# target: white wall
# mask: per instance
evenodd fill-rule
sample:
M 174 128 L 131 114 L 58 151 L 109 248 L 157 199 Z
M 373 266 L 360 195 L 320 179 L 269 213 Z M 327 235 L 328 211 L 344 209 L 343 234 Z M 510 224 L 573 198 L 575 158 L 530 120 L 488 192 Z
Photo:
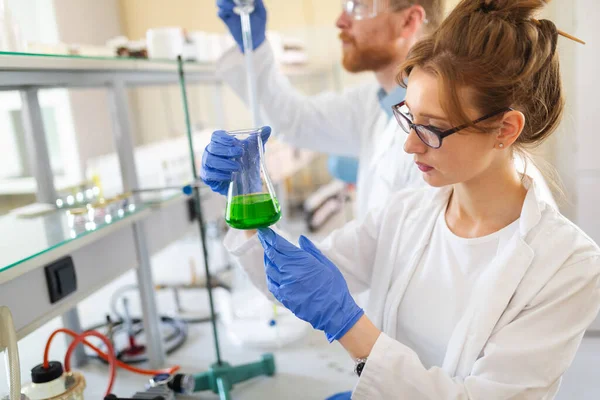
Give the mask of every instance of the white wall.
M 104 45 L 108 39 L 122 34 L 118 0 L 54 0 L 54 4 L 59 40 L 65 43 L 78 43 L 94 45 Z M 78 168 L 84 171 L 86 160 L 112 152 L 114 148 L 113 143 L 112 124 L 109 112 L 109 104 L 106 90 L 98 89 L 84 89 L 80 90 L 69 90 L 69 99 L 71 106 L 74 126 L 76 134 L 79 155 Z
M 596 0 L 577 0 L 573 18 L 574 32 L 589 43 L 585 46 L 577 46 L 574 59 L 576 64 L 574 71 L 574 86 L 576 94 L 573 113 L 576 123 L 576 134 L 572 139 L 577 147 L 576 168 L 574 182 L 578 196 L 576 204 L 578 208 L 577 222 L 596 242 L 600 242 L 600 103 L 600 79 L 598 73 L 598 69 L 600 65 L 600 30 L 598 23 L 600 16 L 600 3 Z
M 567 195 L 567 202 L 561 206 L 561 211 L 576 223 L 597 242 L 600 242 L 600 157 L 598 156 L 600 148 L 600 139 L 598 135 L 597 116 L 600 116 L 600 102 L 597 97 L 600 92 L 600 79 L 597 71 L 600 64 L 600 29 L 597 22 L 600 17 L 600 2 L 593 0 L 576 0 L 568 6 L 559 2 L 551 2 L 543 16 L 552 19 L 560 29 L 587 41 L 585 47 L 563 37 L 559 37 L 559 50 L 566 104 L 565 114 L 561 126 L 549 143 L 552 164 L 557 168 Z
M 46 0 L 8 0 L 8 5 L 13 17 L 19 24 L 19 29 L 24 40 L 45 43 L 56 43 L 58 38 L 56 23 L 54 16 L 53 2 Z
M 557 198 L 562 214 L 575 221 L 577 217 L 577 192 L 574 178 L 576 174 L 576 156 L 577 147 L 574 138 L 576 134 L 576 123 L 574 113 L 576 108 L 577 96 L 574 83 L 575 77 L 575 53 L 580 50 L 580 45 L 561 37 L 558 42 L 558 50 L 560 57 L 562 79 L 566 102 L 564 117 L 559 129 L 553 134 L 544 148 L 545 159 L 555 168 L 559 175 L 564 192 L 565 198 Z M 551 2 L 546 7 L 540 18 L 546 18 L 553 21 L 560 29 L 573 33 L 575 29 L 574 22 L 575 7 L 565 7 L 557 2 Z

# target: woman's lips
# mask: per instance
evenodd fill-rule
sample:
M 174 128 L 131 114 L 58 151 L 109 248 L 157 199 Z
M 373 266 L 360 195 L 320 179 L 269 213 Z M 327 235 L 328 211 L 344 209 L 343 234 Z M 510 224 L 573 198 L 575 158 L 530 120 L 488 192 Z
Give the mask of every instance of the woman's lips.
M 416 162 L 416 164 L 421 171 L 425 173 L 430 172 L 430 171 L 434 170 L 434 168 L 426 164 L 418 162 Z

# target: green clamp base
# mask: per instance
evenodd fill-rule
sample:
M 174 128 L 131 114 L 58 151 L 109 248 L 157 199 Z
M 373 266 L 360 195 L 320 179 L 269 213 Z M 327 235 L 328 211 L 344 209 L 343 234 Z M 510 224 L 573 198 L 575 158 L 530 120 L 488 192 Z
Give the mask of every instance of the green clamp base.
M 272 354 L 264 354 L 259 362 L 237 366 L 233 366 L 224 362 L 221 364 L 213 364 L 208 372 L 194 375 L 195 383 L 194 392 L 210 390 L 219 395 L 221 400 L 231 400 L 230 392 L 235 384 L 246 381 L 259 376 L 273 376 L 276 370 L 274 358 Z

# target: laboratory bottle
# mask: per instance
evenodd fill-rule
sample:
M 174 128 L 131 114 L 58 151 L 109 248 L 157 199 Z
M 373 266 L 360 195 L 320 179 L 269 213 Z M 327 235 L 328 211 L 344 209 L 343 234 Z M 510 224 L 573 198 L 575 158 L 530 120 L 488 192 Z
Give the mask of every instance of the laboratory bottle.
M 240 141 L 243 148 L 243 154 L 238 160 L 241 166 L 240 170 L 233 173 L 228 191 L 225 221 L 231 228 L 246 230 L 268 227 L 276 223 L 281 217 L 281 209 L 265 165 L 264 154 L 264 146 L 261 136 L 262 129 L 231 131 L 227 133 Z
M 32 382 L 26 385 L 22 389 L 22 393 L 26 395 L 30 400 L 84 400 L 83 393 L 86 386 L 85 378 L 80 373 L 74 372 L 65 373 L 61 362 L 49 362 L 49 368 L 43 368 L 43 365 L 39 365 L 31 370 L 31 376 Z

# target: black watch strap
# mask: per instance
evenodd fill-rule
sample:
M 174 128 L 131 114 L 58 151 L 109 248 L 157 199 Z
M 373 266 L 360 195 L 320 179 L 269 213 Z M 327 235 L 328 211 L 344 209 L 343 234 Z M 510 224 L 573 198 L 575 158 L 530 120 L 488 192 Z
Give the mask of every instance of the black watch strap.
M 356 373 L 358 377 L 360 377 L 365 367 L 367 360 L 367 358 L 363 358 L 355 360 L 355 373 Z

